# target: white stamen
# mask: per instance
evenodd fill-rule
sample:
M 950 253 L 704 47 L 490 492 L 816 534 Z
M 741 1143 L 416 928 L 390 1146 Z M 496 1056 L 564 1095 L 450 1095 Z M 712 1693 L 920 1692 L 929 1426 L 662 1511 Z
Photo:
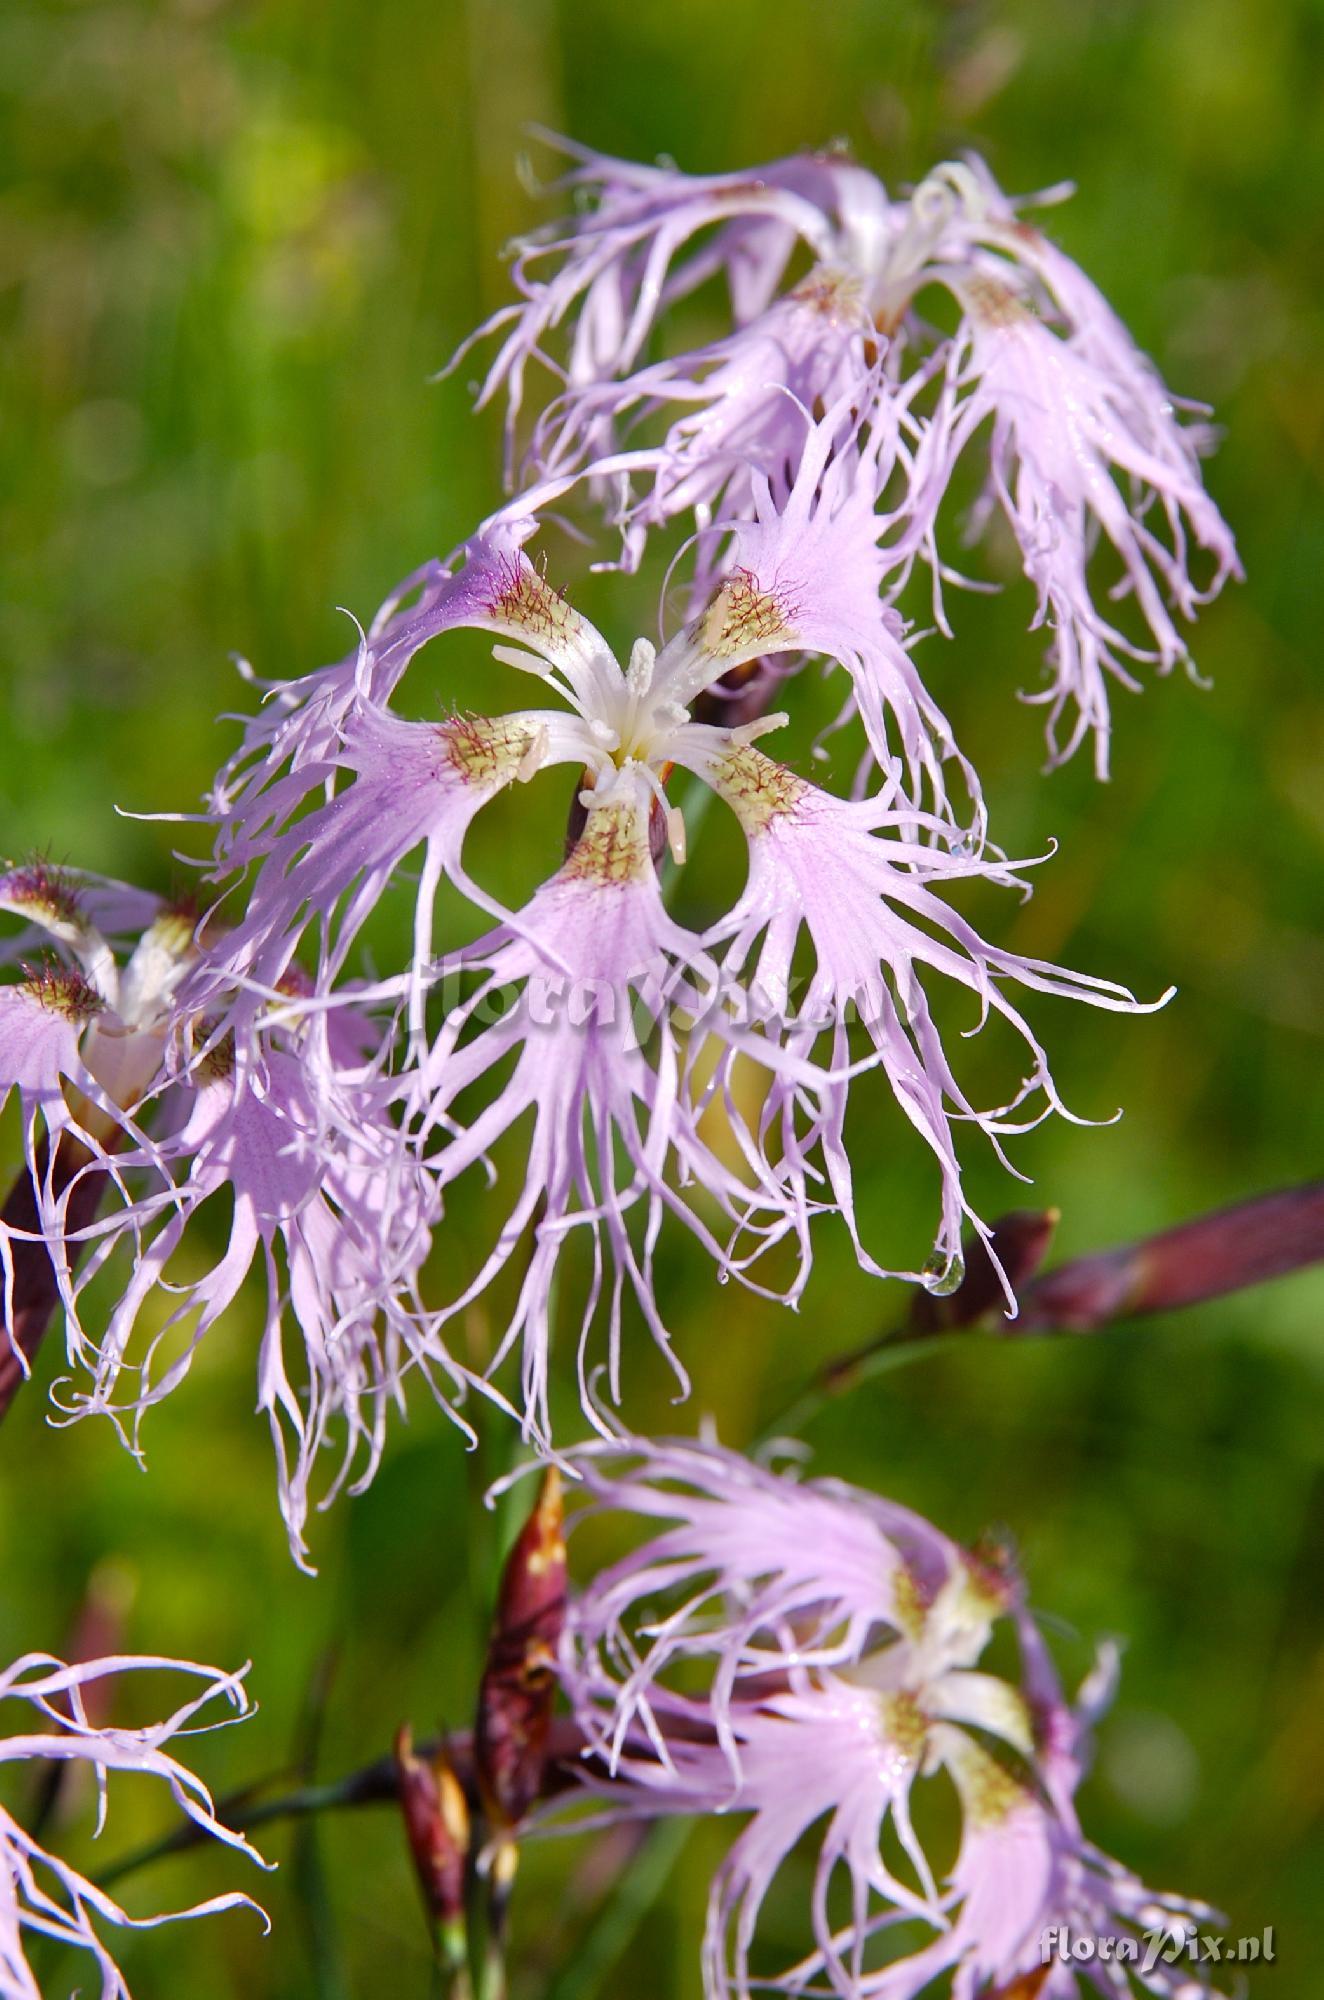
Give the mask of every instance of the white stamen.
M 525 649 L 502 645 L 497 645 L 492 648 L 492 657 L 499 662 L 532 674 L 541 679 L 551 681 L 555 679 L 555 673 L 550 663 Z
M 549 733 L 546 724 L 540 724 L 522 755 L 516 774 L 517 780 L 522 783 L 527 783 L 541 767 L 548 747 Z
M 679 866 L 686 862 L 686 830 L 681 809 L 677 806 L 671 806 L 666 813 L 666 819 L 668 843 L 673 861 Z
M 578 795 L 578 802 L 587 812 L 591 812 L 604 802 L 605 795 L 609 792 L 614 773 L 605 770 L 595 774 L 594 783 L 581 789 Z

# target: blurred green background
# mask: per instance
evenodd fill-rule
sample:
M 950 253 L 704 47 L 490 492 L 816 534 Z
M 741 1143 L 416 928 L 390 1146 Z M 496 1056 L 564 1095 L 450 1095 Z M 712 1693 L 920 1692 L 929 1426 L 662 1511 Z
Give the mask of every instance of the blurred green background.
M 114 807 L 189 811 L 234 734 L 214 718 L 244 702 L 230 652 L 272 677 L 304 671 L 345 650 L 344 606 L 365 617 L 400 575 L 456 542 L 499 498 L 497 421 L 470 414 L 464 377 L 428 384 L 459 338 L 507 295 L 500 245 L 541 212 L 514 172 L 531 122 L 620 153 L 724 170 L 841 136 L 893 184 L 972 143 L 1013 190 L 1074 178 L 1080 193 L 1050 219 L 1181 393 L 1213 402 L 1226 435 L 1208 480 L 1240 537 L 1249 580 L 1205 616 L 1196 651 L 1209 691 L 1174 679 L 1117 701 L 1113 783 L 1097 787 L 1085 759 L 1044 780 L 1039 715 L 1011 698 L 1037 668 L 1026 589 L 955 602 L 959 644 L 925 646 L 920 663 L 983 771 L 995 834 L 1012 853 L 1062 843 L 1027 909 L 980 908 L 1007 943 L 1179 996 L 1159 1017 L 1128 1022 L 1047 1003 L 1035 1012 L 1070 1101 L 1119 1125 L 1045 1128 L 1018 1147 L 1030 1195 L 972 1150 L 971 1191 L 987 1215 L 1030 1199 L 1061 1207 L 1063 1254 L 1118 1241 L 1227 1200 L 1320 1171 L 1324 712 L 1316 663 L 1324 556 L 1323 11 L 1302 0 L 1029 0 L 1008 4 L 510 0 L 8 4 L 0 15 L 0 298 L 3 316 L 0 842 L 166 888 L 175 830 L 116 816 Z M 966 1537 L 995 1524 L 1013 1535 L 1073 1673 L 1106 1633 L 1126 1639 L 1123 1686 L 1084 1803 L 1093 1836 L 1154 1881 L 1221 1904 L 1234 1934 L 1275 1924 L 1281 1959 L 1250 1990 L 1303 2000 L 1319 1994 L 1324 1746 L 1324 1277 L 1316 1272 L 1242 1299 L 1084 1342 L 966 1345 L 867 1387 L 814 1424 L 816 1468 L 880 1487 Z M 260 1717 L 198 1747 L 197 1763 L 220 1789 L 287 1761 L 318 1663 L 335 1651 L 321 1768 L 333 1773 L 384 1749 L 398 1721 L 465 1723 L 501 1533 L 475 1499 L 512 1447 L 494 1423 L 474 1456 L 420 1395 L 371 1490 L 315 1527 L 316 1582 L 293 1572 L 275 1510 L 265 1429 L 252 1415 L 256 1309 L 211 1337 L 191 1379 L 148 1425 L 145 1478 L 104 1428 L 49 1429 L 32 1391 L 5 1424 L 0 1489 L 0 1656 L 65 1645 L 99 1564 L 133 1587 L 124 1643 L 232 1664 L 252 1655 Z M 426 1994 L 426 1943 L 396 1826 L 371 1813 L 324 1823 L 320 1859 L 273 1834 L 272 1938 L 243 1915 L 122 1943 L 139 1996 Z M 639 1427 L 689 1429 L 708 1411 L 739 1445 L 816 1365 L 900 1313 L 900 1291 L 869 1285 L 830 1233 L 798 1316 L 717 1289 L 702 1254 L 674 1238 L 663 1298 L 696 1391 L 681 1410 L 634 1323 L 625 1415 Z M 691 1840 L 657 1902 L 594 1927 L 582 1853 L 557 1845 L 530 1856 L 515 1908 L 514 1995 L 694 1995 L 703 1898 L 722 1828 Z M 934 1198 L 889 1116 L 863 1121 L 856 1166 L 875 1243 L 914 1256 Z M 588 584 L 562 547 L 560 579 L 622 640 L 651 626 L 658 575 Z M 165 1864 L 127 1887 L 131 1908 L 252 1882 L 238 1859 Z M 529 872 L 561 836 L 555 800 L 488 854 L 496 874 Z M 107 1860 L 162 1824 L 161 1802 L 122 1784 L 99 1853 Z M 716 839 L 691 863 L 691 885 L 726 893 L 732 856 Z M 438 647 L 410 682 L 426 707 L 454 692 Z M 479 1190 L 455 1202 L 457 1243 L 490 1216 Z M 66 1995 L 79 1971 L 47 1958 L 48 1993 Z M 492 1327 L 475 1319 L 461 1337 L 480 1353 Z M 456 644 L 472 692 L 481 654 Z

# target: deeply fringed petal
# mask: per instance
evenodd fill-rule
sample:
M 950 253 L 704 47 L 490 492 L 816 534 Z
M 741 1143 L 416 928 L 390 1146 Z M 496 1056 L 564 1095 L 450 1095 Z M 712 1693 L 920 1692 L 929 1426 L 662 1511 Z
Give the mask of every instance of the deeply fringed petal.
M 1004 988 L 1007 983 L 1117 1011 L 1143 1010 L 1144 1004 L 1114 982 L 1076 973 L 990 945 L 944 899 L 944 892 L 969 878 L 1014 883 L 1014 870 L 1002 860 L 916 840 L 915 813 L 893 793 L 856 801 L 837 800 L 748 745 L 723 745 L 715 735 L 692 752 L 693 763 L 736 811 L 749 841 L 748 882 L 733 909 L 710 928 L 708 946 L 726 942 L 723 976 L 749 985 L 752 1015 L 803 1059 L 826 1045 L 828 1082 L 816 1121 L 802 1136 L 790 1092 L 773 1091 L 764 1119 L 781 1121 L 785 1167 L 821 1146 L 829 1180 L 865 1268 L 880 1270 L 859 1240 L 844 1126 L 848 1099 L 866 1088 L 850 1062 L 849 1022 L 860 1021 L 898 1104 L 931 1151 L 942 1174 L 941 1220 L 933 1262 L 924 1270 L 889 1274 L 946 1279 L 958 1270 L 963 1227 L 970 1223 L 987 1241 L 988 1231 L 965 1197 L 954 1125 L 975 1123 L 995 1144 L 1053 1110 L 1067 1114 L 1041 1043 Z M 953 1070 L 923 983 L 933 974 L 970 992 L 981 1022 L 991 1012 L 1010 1025 L 1030 1055 L 1030 1071 L 1017 1082 L 1012 1106 L 976 1109 Z M 806 935 L 815 955 L 803 986 L 796 986 L 797 945 Z M 1015 1117 L 1013 1109 L 1037 1097 L 1042 1107 Z
M 830 251 L 834 233 L 828 215 L 839 187 L 856 173 L 845 161 L 807 154 L 738 175 L 693 177 L 668 166 L 647 167 L 556 143 L 579 162 L 563 179 L 583 206 L 574 222 L 541 230 L 517 246 L 511 273 L 522 302 L 497 313 L 473 339 L 501 330 L 504 338 L 480 390 L 480 405 L 506 391 L 508 472 L 514 473 L 517 423 L 528 365 L 534 360 L 571 385 L 593 384 L 634 367 L 659 313 L 717 273 L 725 277 L 735 319 L 742 325 L 769 307 L 798 242 L 822 256 Z M 549 351 L 548 339 L 572 322 L 569 352 L 563 359 Z
M 24 920 L 27 928 L 0 948 L 0 962 L 18 960 L 21 978 L 0 989 L 0 1108 L 18 1096 L 26 1189 L 21 1177 L 0 1221 L 0 1288 L 5 1336 L 25 1372 L 29 1363 L 23 1336 L 14 1337 L 20 1316 L 36 1302 L 23 1294 L 35 1282 L 47 1301 L 38 1308 L 43 1326 L 49 1307 L 49 1266 L 42 1246 L 57 1246 L 75 1181 L 80 1217 L 93 1213 L 101 1182 L 118 1174 L 115 1153 L 140 1137 L 134 1110 L 159 1070 L 169 997 L 190 956 L 191 920 L 182 919 L 155 898 L 82 873 L 35 863 L 0 874 L 0 909 Z M 34 965 L 25 954 L 35 946 L 44 954 Z M 111 943 L 126 947 L 122 963 Z M 125 935 L 141 925 L 136 942 Z
M 679 658 L 672 673 L 678 699 L 690 700 L 723 672 L 751 657 L 792 653 L 820 656 L 843 667 L 874 756 L 886 773 L 904 783 L 917 806 L 928 802 L 939 815 L 955 816 L 948 800 L 945 765 L 955 761 L 977 824 L 982 825 L 982 800 L 975 770 L 957 750 L 950 724 L 924 687 L 905 643 L 905 627 L 886 599 L 886 580 L 905 559 L 894 543 L 895 516 L 877 511 L 876 501 L 897 453 L 896 412 L 877 400 L 877 373 L 865 382 L 863 402 L 874 411 L 868 426 L 861 420 L 858 393 L 833 406 L 815 423 L 798 411 L 800 436 L 789 483 L 752 474 L 750 519 L 729 521 L 719 569 L 725 576 L 694 627 L 694 662 Z
M 520 568 L 519 547 L 533 529 L 532 519 L 514 519 L 493 528 L 444 563 L 433 559 L 403 581 L 385 602 L 351 654 L 335 664 L 291 681 L 257 682 L 265 699 L 256 715 L 245 718 L 242 745 L 219 771 L 210 795 L 208 817 L 216 829 L 215 873 L 220 878 L 265 852 L 265 845 L 303 800 L 315 798 L 331 776 L 347 721 L 364 707 L 384 707 L 417 653 L 434 637 L 470 622 L 484 623 Z
M 13 1703 L 26 1702 L 36 1714 L 36 1728 L 0 1736 L 0 1764 L 35 1760 L 84 1763 L 95 1771 L 104 1819 L 106 1782 L 110 1771 L 133 1771 L 160 1779 L 183 1814 L 206 1835 L 264 1864 L 246 1840 L 218 1819 L 205 1784 L 166 1747 L 174 1736 L 195 1734 L 250 1712 L 243 1676 L 171 1659 L 136 1656 L 104 1658 L 68 1666 L 47 1655 L 28 1654 L 0 1672 L 0 1724 L 10 1719 Z M 260 1908 L 238 1891 L 220 1894 L 184 1909 L 145 1916 L 131 1915 L 107 1892 L 41 1845 L 11 1813 L 0 1807 L 0 1994 L 7 2000 L 39 2000 L 39 1991 L 25 1952 L 24 1932 L 52 1937 L 89 1955 L 99 1975 L 103 2000 L 130 2000 L 128 1985 L 98 1929 L 104 1925 L 139 1929 L 240 1907 Z M 200 1689 L 163 1720 L 138 1729 L 92 1726 L 84 1706 L 85 1691 L 98 1682 L 141 1673 L 181 1675 L 201 1683 Z M 215 1716 L 218 1705 L 232 1714 Z
M 637 569 L 651 531 L 689 513 L 699 522 L 753 517 L 758 481 L 780 486 L 802 453 L 806 411 L 835 407 L 870 385 L 879 342 L 855 279 L 821 267 L 753 325 L 675 361 L 657 361 L 625 378 L 567 391 L 544 411 L 535 436 L 534 457 L 544 480 L 564 480 L 587 466 L 589 485 L 622 536 L 621 568 Z M 644 461 L 638 474 L 601 470 L 617 432 L 653 429 L 664 416 L 669 418 L 658 446 L 637 456 Z M 701 537 L 690 604 L 696 609 L 720 578 L 719 551 L 711 536 Z M 899 429 L 904 414 L 900 399 L 891 414 Z
M 1240 569 L 1233 538 L 1201 483 L 1193 436 L 1178 425 L 1165 393 L 1113 321 L 1091 340 L 1089 324 L 1064 338 L 1035 316 L 1021 292 L 999 277 L 980 272 L 952 281 L 967 316 L 951 348 L 929 448 L 947 471 L 982 424 L 991 423 L 989 491 L 1008 519 L 1039 602 L 1035 622 L 1054 633 L 1050 655 L 1054 685 L 1040 698 L 1049 704 L 1048 737 L 1054 763 L 1063 761 L 1092 731 L 1099 775 L 1107 775 L 1109 722 L 1108 678 L 1135 687 L 1124 660 L 1156 660 L 1163 672 L 1189 657 L 1186 642 L 1174 623 L 1168 603 L 1187 620 Z M 1097 606 L 1087 573 L 1096 530 L 1101 529 L 1120 558 L 1124 575 L 1113 596 L 1132 595 L 1152 642 L 1152 652 L 1125 635 Z M 1213 560 L 1212 580 L 1198 586 L 1191 573 L 1187 533 Z M 1065 745 L 1058 742 L 1057 726 L 1069 707 L 1077 712 Z M 1150 524 L 1155 510 L 1167 524 L 1167 540 Z
M 416 1367 L 454 1391 L 463 1383 L 443 1351 L 422 1338 L 416 1288 L 438 1206 L 433 1189 L 410 1158 L 388 1113 L 385 1085 L 313 1019 L 296 1036 L 271 1034 L 242 1076 L 219 1053 L 205 1058 L 188 1078 L 165 1085 L 165 1131 L 118 1155 L 117 1199 L 102 1219 L 79 1231 L 59 1227 L 75 1189 L 67 1190 L 54 1216 L 53 1238 L 62 1245 L 61 1280 L 74 1354 L 93 1371 L 90 1388 L 75 1379 L 66 1391 L 69 1414 L 130 1414 L 134 1425 L 185 1378 L 200 1342 L 234 1302 L 255 1265 L 266 1278 L 267 1302 L 258 1365 L 258 1406 L 268 1414 L 277 1453 L 280 1501 L 296 1559 L 307 1563 L 304 1531 L 313 1480 L 325 1449 L 344 1428 L 333 1494 L 353 1471 L 357 1487 L 367 1483 L 381 1454 L 387 1408 L 400 1397 L 404 1373 Z M 112 1250 L 127 1240 L 134 1252 L 133 1272 L 99 1335 L 85 1328 L 83 1298 Z M 218 1196 L 231 1202 L 228 1242 L 215 1263 L 183 1275 L 197 1215 Z M 177 1300 L 162 1319 L 154 1306 L 162 1287 Z M 290 1366 L 290 1329 L 297 1329 L 298 1364 Z M 90 1244 L 92 1253 L 80 1267 L 73 1254 Z
M 648 832 L 650 794 L 625 788 L 607 803 L 592 805 L 569 861 L 512 920 L 441 964 L 441 978 L 480 977 L 473 994 L 453 1006 L 421 1067 L 402 1076 L 415 1141 L 441 1188 L 484 1158 L 499 1138 L 529 1112 L 534 1117 L 522 1183 L 490 1252 L 464 1291 L 439 1316 L 445 1321 L 483 1291 L 529 1233 L 532 1246 L 515 1310 L 493 1365 L 520 1344 L 526 1419 L 533 1435 L 547 1439 L 547 1368 L 552 1282 L 569 1235 L 583 1228 L 593 1243 L 593 1274 L 582 1320 L 581 1367 L 608 1260 L 610 1382 L 619 1395 L 622 1297 L 627 1281 L 651 1332 L 685 1382 L 654 1295 L 653 1250 L 666 1213 L 683 1222 L 726 1272 L 743 1268 L 713 1234 L 723 1221 L 765 1248 L 792 1227 L 787 1205 L 770 1173 L 750 1181 L 725 1164 L 702 1138 L 683 1088 L 686 1022 L 701 1007 L 716 973 L 696 938 L 666 915 L 653 865 Z M 491 1084 L 511 1056 L 515 1065 L 480 1108 L 469 1111 L 467 1093 Z

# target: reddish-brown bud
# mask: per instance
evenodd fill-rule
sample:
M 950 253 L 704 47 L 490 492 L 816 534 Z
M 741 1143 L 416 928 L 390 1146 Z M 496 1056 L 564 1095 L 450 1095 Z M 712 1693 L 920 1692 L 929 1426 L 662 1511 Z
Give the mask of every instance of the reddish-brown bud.
M 488 1819 L 498 1835 L 518 1825 L 541 1791 L 555 1692 L 555 1662 L 565 1613 L 566 1569 L 562 1484 L 556 1467 L 547 1468 L 534 1509 L 515 1542 L 502 1574 L 492 1632 L 479 1692 L 474 1741 L 478 1785 Z
M 710 687 L 697 696 L 691 708 L 692 720 L 730 728 L 761 717 L 770 707 L 781 681 L 777 665 L 771 659 L 761 656 L 731 669 Z
M 461 1964 L 465 1955 L 465 1887 L 469 1840 L 469 1817 L 465 1793 L 443 1751 L 428 1760 L 415 1753 L 409 1724 L 403 1724 L 397 1733 L 394 1748 L 398 1795 L 407 1839 L 429 1918 L 437 1925 L 448 1961 Z
M 1140 1242 L 1068 1262 L 1031 1285 L 1024 1296 L 1016 1331 L 1092 1332 L 1120 1318 L 1170 1310 L 1234 1292 L 1324 1260 L 1324 1183 L 1316 1182 L 1253 1199 L 1192 1220 Z

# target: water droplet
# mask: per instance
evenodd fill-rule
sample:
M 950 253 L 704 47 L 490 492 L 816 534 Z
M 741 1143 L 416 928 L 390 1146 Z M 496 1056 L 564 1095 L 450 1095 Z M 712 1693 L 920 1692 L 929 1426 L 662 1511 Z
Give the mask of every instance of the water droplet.
M 924 1288 L 933 1295 L 940 1297 L 949 1296 L 957 1290 L 963 1281 L 965 1274 L 964 1257 L 958 1252 L 948 1256 L 935 1251 L 925 1263 L 921 1275 Z

